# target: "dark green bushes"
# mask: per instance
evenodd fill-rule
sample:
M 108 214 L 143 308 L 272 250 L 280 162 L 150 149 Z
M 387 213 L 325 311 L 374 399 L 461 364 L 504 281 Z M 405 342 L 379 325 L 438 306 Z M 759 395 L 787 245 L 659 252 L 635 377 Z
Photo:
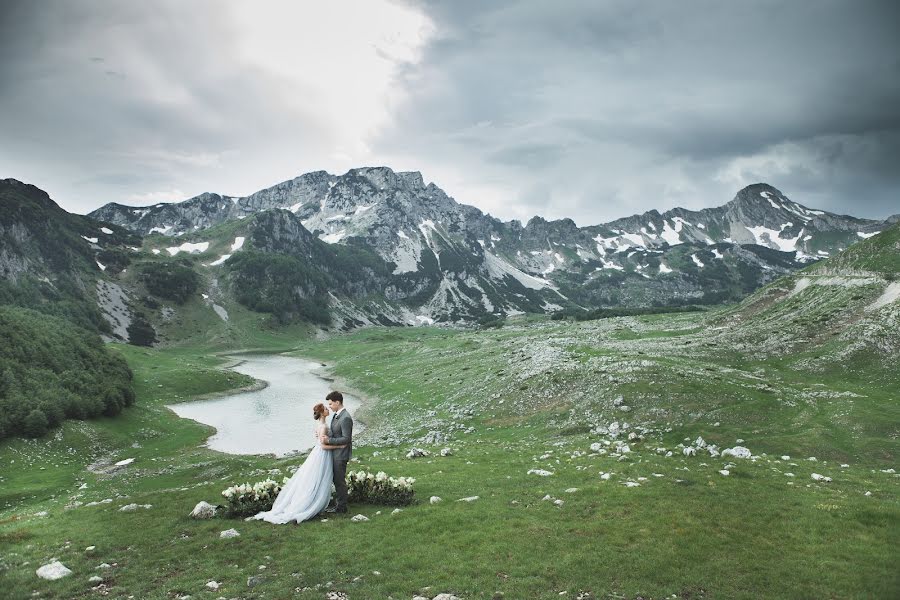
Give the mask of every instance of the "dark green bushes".
M 123 359 L 108 352 L 96 334 L 76 326 L 65 320 L 27 309 L 4 306 L 0 308 L 0 419 L 0 439 L 16 435 L 39 437 L 66 419 L 84 419 L 102 415 L 113 416 L 135 402 L 131 371 Z
M 174 301 L 180 304 L 185 302 L 188 298 L 197 291 L 199 284 L 199 275 L 188 265 L 175 261 L 170 262 L 152 262 L 141 265 L 141 277 L 148 291 L 156 296 Z

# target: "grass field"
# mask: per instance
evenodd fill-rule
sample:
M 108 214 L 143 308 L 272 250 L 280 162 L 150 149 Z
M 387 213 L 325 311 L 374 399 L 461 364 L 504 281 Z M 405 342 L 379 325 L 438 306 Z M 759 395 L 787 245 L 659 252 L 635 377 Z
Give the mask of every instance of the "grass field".
M 350 599 L 431 597 L 444 592 L 467 598 L 892 598 L 900 596 L 900 480 L 897 476 L 898 428 L 897 375 L 860 363 L 822 373 L 803 370 L 807 355 L 776 356 L 733 344 L 710 331 L 716 315 L 676 314 L 570 323 L 538 319 L 517 321 L 497 330 L 369 329 L 316 341 L 302 331 L 266 334 L 235 320 L 230 336 L 159 350 L 114 345 L 134 369 L 138 403 L 116 419 L 68 423 L 51 438 L 0 443 L 0 590 L 8 598 L 325 598 L 329 592 L 344 592 Z M 200 447 L 209 430 L 172 414 L 164 404 L 249 385 L 248 378 L 220 368 L 230 360 L 216 353 L 249 347 L 290 352 L 328 362 L 339 386 L 351 386 L 370 400 L 358 416 L 369 426 L 356 445 L 352 467 L 415 477 L 419 503 L 396 514 L 384 506 L 350 506 L 371 520 L 356 524 L 345 518 L 283 526 L 223 519 L 193 521 L 187 514 L 200 499 L 217 503 L 228 484 L 264 479 L 273 468 L 286 472 L 303 459 L 224 455 Z M 682 453 L 698 436 L 722 449 L 738 445 L 751 449 L 753 459 Z M 36 577 L 36 568 L 58 558 L 74 575 L 50 583 Z M 404 458 L 414 445 L 431 451 L 429 458 Z M 235 527 L 239 538 L 220 540 L 218 532 Z M 152 506 L 125 513 L 118 509 L 130 503 Z M 813 472 L 833 478 L 830 483 L 813 481 Z M 119 469 L 111 466 L 126 457 L 135 461 Z M 205 587 L 210 580 L 222 584 L 216 592 Z

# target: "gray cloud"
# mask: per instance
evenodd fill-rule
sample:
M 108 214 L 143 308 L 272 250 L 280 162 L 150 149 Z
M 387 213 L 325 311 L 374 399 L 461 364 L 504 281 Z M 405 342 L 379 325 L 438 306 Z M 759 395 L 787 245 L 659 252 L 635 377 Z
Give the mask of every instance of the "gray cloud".
M 507 193 L 515 195 L 521 213 L 545 211 L 551 217 L 573 216 L 580 223 L 595 222 L 650 208 L 711 206 L 727 201 L 739 187 L 759 180 L 772 182 L 798 201 L 873 217 L 900 211 L 900 176 L 889 167 L 900 159 L 894 139 L 900 127 L 900 44 L 893 30 L 900 17 L 897 3 L 820 2 L 812 4 L 767 1 L 741 4 L 713 2 L 569 2 L 565 9 L 542 2 L 492 3 L 423 3 L 438 24 L 438 39 L 404 77 L 414 90 L 395 129 L 383 131 L 382 146 L 401 153 L 403 149 L 459 166 L 471 180 L 496 179 L 515 182 L 499 188 L 487 205 L 503 213 Z M 529 149 L 537 147 L 550 158 L 543 164 Z M 461 180 L 456 194 L 464 197 L 466 186 Z M 781 162 L 765 161 L 776 154 Z
M 750 3 L 591 1 L 408 2 L 360 16 L 362 4 L 332 14 L 323 6 L 260 4 L 249 23 L 240 3 L 196 2 L 113 3 L 87 0 L 83 2 L 10 2 L 0 17 L 0 176 L 22 178 L 45 188 L 68 209 L 84 212 L 108 201 L 134 202 L 214 191 L 231 194 L 248 193 L 306 171 L 378 164 L 419 171 L 460 200 L 503 218 L 570 217 L 583 226 L 654 208 L 715 206 L 728 201 L 741 186 L 765 180 L 806 205 L 872 218 L 900 212 L 900 43 L 895 33 L 900 3 L 764 0 Z M 425 22 L 430 23 L 424 46 L 411 53 L 405 44 Z M 318 30 L 330 32 L 320 44 L 299 45 Z M 383 33 L 352 47 L 368 29 Z

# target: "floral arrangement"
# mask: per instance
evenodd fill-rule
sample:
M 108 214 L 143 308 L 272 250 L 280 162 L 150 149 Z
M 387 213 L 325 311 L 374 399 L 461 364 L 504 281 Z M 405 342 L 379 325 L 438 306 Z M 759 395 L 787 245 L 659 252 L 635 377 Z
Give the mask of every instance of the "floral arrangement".
M 228 516 L 239 517 L 250 516 L 262 511 L 270 510 L 283 486 L 290 480 L 285 476 L 280 483 L 270 478 L 253 484 L 245 483 L 229 487 L 223 491 L 222 495 L 228 503 Z
M 393 478 L 383 472 L 373 473 L 361 470 L 348 472 L 347 477 L 349 502 L 397 506 L 410 505 L 414 500 L 414 491 L 412 486 L 415 482 L 415 478 L 405 477 Z M 289 481 L 289 477 L 284 477 L 280 483 L 271 478 L 253 484 L 245 483 L 232 486 L 222 491 L 222 496 L 227 500 L 227 515 L 231 517 L 245 517 L 254 515 L 259 512 L 271 510 L 275 500 L 284 485 Z
M 364 503 L 395 506 L 410 505 L 414 500 L 414 491 L 412 486 L 415 482 L 415 478 L 405 477 L 393 478 L 382 472 L 374 473 L 360 470 L 347 472 L 348 496 L 349 503 Z

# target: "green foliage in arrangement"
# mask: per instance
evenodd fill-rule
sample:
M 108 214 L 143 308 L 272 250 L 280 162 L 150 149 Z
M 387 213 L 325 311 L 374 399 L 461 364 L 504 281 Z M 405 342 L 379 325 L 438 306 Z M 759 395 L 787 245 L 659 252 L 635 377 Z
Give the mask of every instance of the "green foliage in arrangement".
M 394 478 L 381 471 L 374 473 L 361 470 L 347 472 L 348 502 L 355 504 L 371 504 L 389 506 L 404 506 L 412 504 L 415 499 L 415 493 L 412 486 L 415 482 L 415 478 L 405 477 Z
M 108 352 L 99 337 L 60 318 L 48 316 L 31 310 L 13 307 L 0 307 L 0 382 L 0 439 L 16 435 L 38 438 L 67 418 L 82 419 L 103 415 L 113 416 L 134 402 L 135 396 L 132 386 L 132 373 L 124 359 Z
M 141 276 L 144 283 L 150 293 L 156 296 L 174 301 L 180 304 L 185 302 L 189 297 L 197 291 L 200 282 L 199 275 L 189 265 L 179 261 L 169 262 L 149 262 L 141 265 Z
M 233 518 L 242 518 L 254 515 L 260 512 L 271 510 L 275 500 L 285 484 L 290 480 L 285 476 L 281 482 L 277 482 L 271 478 L 251 484 L 247 483 L 233 485 L 221 492 L 227 503 L 226 516 Z

